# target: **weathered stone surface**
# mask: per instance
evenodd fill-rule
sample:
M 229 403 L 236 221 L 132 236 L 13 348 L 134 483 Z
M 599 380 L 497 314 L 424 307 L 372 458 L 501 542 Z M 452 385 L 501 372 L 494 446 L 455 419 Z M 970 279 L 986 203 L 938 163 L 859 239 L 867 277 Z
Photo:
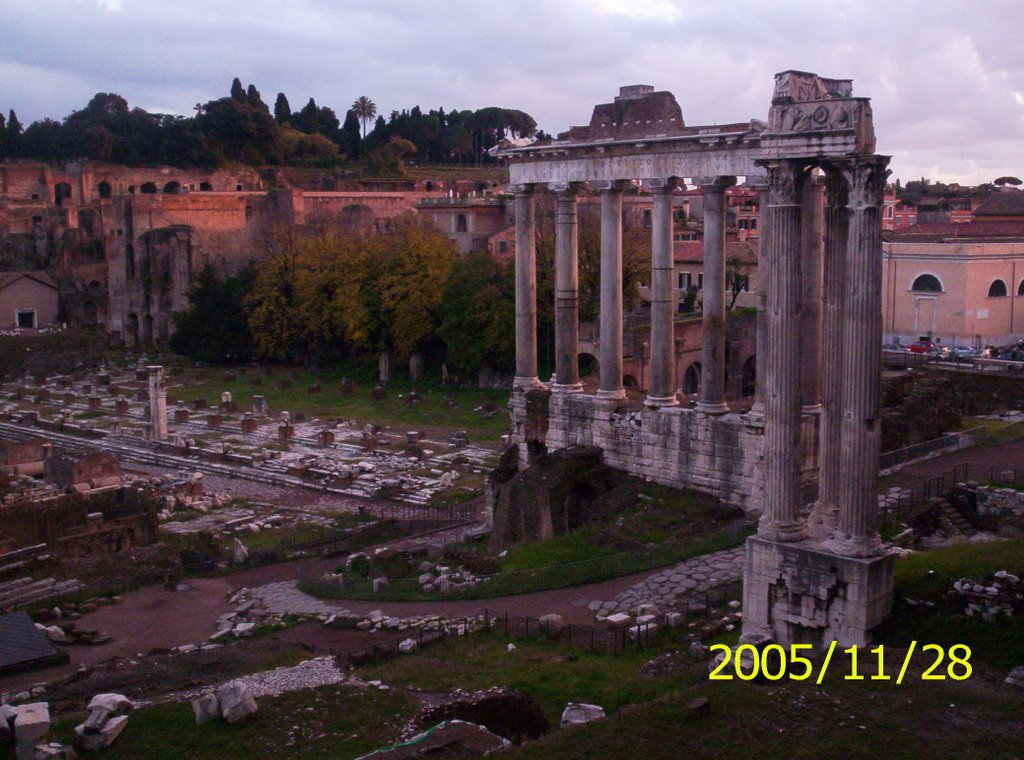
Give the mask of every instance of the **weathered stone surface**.
M 194 713 L 196 724 L 201 725 L 220 718 L 220 705 L 216 694 L 210 693 L 203 695 L 196 699 L 192 700 L 191 705 Z
M 115 693 L 102 693 L 94 696 L 90 701 L 87 707 L 90 711 L 101 709 L 107 710 L 112 715 L 117 715 L 131 712 L 134 708 L 133 702 L 123 695 Z
M 450 720 L 442 723 L 409 739 L 391 747 L 384 748 L 362 756 L 356 760 L 401 760 L 425 757 L 482 757 L 497 753 L 510 746 L 510 742 L 487 730 L 484 726 L 461 720 Z
M 40 702 L 21 705 L 15 708 L 16 712 L 13 723 L 13 735 L 20 754 L 22 747 L 33 747 L 48 736 L 50 729 L 49 703 Z
M 569 702 L 563 712 L 560 724 L 561 728 L 565 728 L 576 725 L 581 725 L 598 719 L 602 719 L 606 717 L 605 713 L 602 707 L 596 705 L 584 703 L 577 703 Z
M 691 700 L 683 710 L 682 719 L 693 720 L 710 717 L 710 704 L 708 699 L 704 697 L 699 697 Z
M 564 619 L 561 615 L 550 613 L 540 617 L 539 621 L 542 629 L 549 638 L 556 638 L 561 634 L 565 627 Z
M 1012 669 L 1005 679 L 1006 683 L 1019 689 L 1024 690 L 1024 666 L 1019 666 Z
M 216 695 L 221 708 L 222 717 L 229 723 L 239 723 L 258 711 L 257 705 L 248 687 L 244 683 L 237 681 L 232 681 L 220 687 Z
M 90 751 L 95 751 L 109 747 L 120 735 L 126 727 L 129 719 L 127 715 L 121 715 L 108 720 L 98 732 L 89 734 L 84 731 L 84 724 L 76 727 L 75 732 L 83 749 Z
M 55 742 L 37 746 L 35 750 L 34 760 L 77 760 L 78 756 L 73 747 Z

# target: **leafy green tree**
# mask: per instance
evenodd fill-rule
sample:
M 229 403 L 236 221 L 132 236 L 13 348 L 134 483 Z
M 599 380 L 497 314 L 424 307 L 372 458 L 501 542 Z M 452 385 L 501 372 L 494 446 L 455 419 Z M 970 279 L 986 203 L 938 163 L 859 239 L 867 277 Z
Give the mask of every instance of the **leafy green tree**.
M 445 345 L 448 360 L 455 371 L 468 374 L 475 372 L 486 364 L 497 370 L 509 371 L 514 368 L 515 354 L 514 324 L 515 320 L 514 293 L 514 271 L 511 262 L 497 262 L 486 252 L 472 252 L 455 261 L 444 289 L 440 310 L 441 320 L 438 332 Z
M 304 348 L 304 325 L 296 317 L 299 307 L 299 262 L 301 254 L 301 241 L 297 227 L 284 225 L 272 230 L 267 243 L 267 256 L 258 263 L 252 291 L 245 300 L 255 352 L 259 357 L 292 361 L 302 356 Z
M 408 140 L 394 135 L 387 144 L 373 151 L 368 158 L 366 171 L 369 176 L 404 176 L 405 172 L 404 165 L 405 159 L 416 152 L 416 146 Z
M 197 360 L 212 363 L 235 363 L 249 361 L 253 352 L 253 342 L 247 318 L 245 303 L 254 286 L 255 271 L 250 265 L 234 276 L 220 277 L 209 263 L 199 272 L 189 293 L 189 309 L 174 315 L 177 330 L 170 343 L 173 350 Z

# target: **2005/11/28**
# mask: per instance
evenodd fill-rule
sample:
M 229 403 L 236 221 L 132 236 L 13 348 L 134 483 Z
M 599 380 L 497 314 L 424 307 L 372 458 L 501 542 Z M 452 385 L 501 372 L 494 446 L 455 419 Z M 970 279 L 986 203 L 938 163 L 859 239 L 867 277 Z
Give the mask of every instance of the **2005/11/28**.
M 773 682 L 787 677 L 792 680 L 802 681 L 813 677 L 815 668 L 809 657 L 801 656 L 800 652 L 811 653 L 812 644 L 790 644 L 788 656 L 785 648 L 778 644 L 770 644 L 761 649 L 749 644 L 742 644 L 734 649 L 724 644 L 711 645 L 711 652 L 721 651 L 726 654 L 721 663 L 710 672 L 709 680 L 733 680 L 732 669 L 740 680 L 753 680 L 761 676 Z M 967 680 L 974 670 L 969 662 L 971 651 L 967 645 L 957 644 L 946 649 L 936 643 L 922 646 L 922 652 L 935 652 L 934 660 L 921 676 L 921 680 Z M 885 673 L 884 646 L 880 645 L 868 651 L 877 657 L 877 673 L 867 677 L 858 672 L 859 647 L 852 646 L 841 651 L 849 657 L 850 669 L 844 680 L 861 680 L 890 681 L 893 677 Z M 816 678 L 816 683 L 821 685 L 838 643 L 832 641 Z M 912 641 L 905 656 L 896 683 L 901 684 L 917 647 L 918 641 Z M 948 654 L 949 662 L 945 672 L 939 671 Z M 794 664 L 800 670 L 787 673 Z M 752 664 L 745 664 L 744 659 L 749 659 Z

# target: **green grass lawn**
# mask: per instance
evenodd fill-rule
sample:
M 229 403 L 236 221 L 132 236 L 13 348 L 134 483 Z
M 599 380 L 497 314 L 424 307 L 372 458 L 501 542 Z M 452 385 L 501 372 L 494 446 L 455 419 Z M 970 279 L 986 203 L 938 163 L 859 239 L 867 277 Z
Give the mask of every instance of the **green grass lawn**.
M 469 690 L 483 689 L 498 684 L 522 689 L 538 701 L 553 726 L 557 726 L 566 703 L 571 701 L 601 704 L 609 714 L 631 704 L 647 701 L 703 679 L 703 672 L 695 670 L 682 677 L 678 673 L 646 678 L 639 674 L 640 667 L 659 653 L 679 648 L 686 642 L 678 630 L 665 634 L 655 646 L 641 651 L 630 651 L 614 657 L 565 646 L 542 639 L 508 638 L 496 629 L 460 639 L 449 639 L 420 653 L 398 658 L 381 665 L 358 668 L 360 675 L 367 679 L 380 679 L 389 684 L 408 686 L 434 692 L 446 691 L 458 687 Z M 507 652 L 509 641 L 515 642 L 515 651 Z
M 189 369 L 183 375 L 169 379 L 168 396 L 188 402 L 201 398 L 212 404 L 218 403 L 222 392 L 230 391 L 241 412 L 250 409 L 252 395 L 264 395 L 275 416 L 282 411 L 314 417 L 354 420 L 361 425 L 371 422 L 389 427 L 399 434 L 407 430 L 419 430 L 444 441 L 453 430 L 466 430 L 472 442 L 496 443 L 499 437 L 509 431 L 510 423 L 504 407 L 509 399 L 506 390 L 419 386 L 420 403 L 410 404 L 405 397 L 413 387 L 409 381 L 395 380 L 387 389 L 387 397 L 377 402 L 371 396 L 373 384 L 360 381 L 353 396 L 343 397 L 337 393 L 343 372 L 293 374 L 278 370 L 272 378 L 261 371 L 236 372 L 236 380 L 224 380 L 224 370 L 199 370 L 200 380 L 195 380 L 197 371 Z M 475 409 L 487 403 L 499 406 L 497 414 L 488 419 Z M 292 381 L 292 387 L 282 391 L 274 387 L 277 382 L 285 379 Z M 319 380 L 323 391 L 309 394 L 308 388 Z M 451 408 L 444 402 L 452 397 L 459 406 Z M 251 383 L 256 379 L 260 380 L 259 386 Z
M 877 630 L 876 639 L 887 644 L 905 647 L 912 641 L 938 644 L 947 648 L 956 644 L 967 644 L 972 650 L 971 660 L 983 662 L 1006 671 L 1024 662 L 1024 620 L 1018 618 L 990 623 L 963 614 L 967 602 L 946 596 L 956 581 L 964 577 L 980 578 L 1000 570 L 1005 570 L 1020 577 L 1024 572 L 1024 539 L 976 544 L 965 544 L 918 553 L 897 560 L 895 575 L 897 602 L 893 616 Z M 933 602 L 936 607 L 909 606 L 900 601 L 907 599 Z
M 197 727 L 189 702 L 165 704 L 139 710 L 130 716 L 127 727 L 113 746 L 99 753 L 80 752 L 80 757 L 102 757 L 107 760 L 236 760 L 263 758 L 355 758 L 397 739 L 397 729 L 415 710 L 410 697 L 394 691 L 358 690 L 347 687 L 331 686 L 287 693 L 277 697 L 258 697 L 259 712 L 248 721 L 232 726 L 219 720 Z M 56 722 L 53 733 L 58 742 L 72 743 L 74 727 L 85 715 Z

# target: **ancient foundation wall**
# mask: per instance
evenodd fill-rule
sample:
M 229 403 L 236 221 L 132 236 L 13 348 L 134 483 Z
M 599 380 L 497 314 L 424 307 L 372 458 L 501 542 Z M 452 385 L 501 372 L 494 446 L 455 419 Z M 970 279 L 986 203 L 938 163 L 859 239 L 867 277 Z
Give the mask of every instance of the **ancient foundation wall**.
M 744 415 L 732 414 L 713 416 L 678 407 L 640 408 L 583 394 L 553 394 L 543 390 L 526 392 L 515 390 L 510 403 L 513 420 L 513 443 L 521 444 L 522 464 L 528 463 L 530 451 L 542 446 L 549 451 L 574 446 L 596 446 L 602 449 L 605 463 L 612 467 L 671 487 L 696 489 L 751 512 L 761 511 L 763 496 L 763 428 L 756 420 Z M 808 482 L 816 476 L 817 416 L 805 415 L 801 444 L 804 481 Z

